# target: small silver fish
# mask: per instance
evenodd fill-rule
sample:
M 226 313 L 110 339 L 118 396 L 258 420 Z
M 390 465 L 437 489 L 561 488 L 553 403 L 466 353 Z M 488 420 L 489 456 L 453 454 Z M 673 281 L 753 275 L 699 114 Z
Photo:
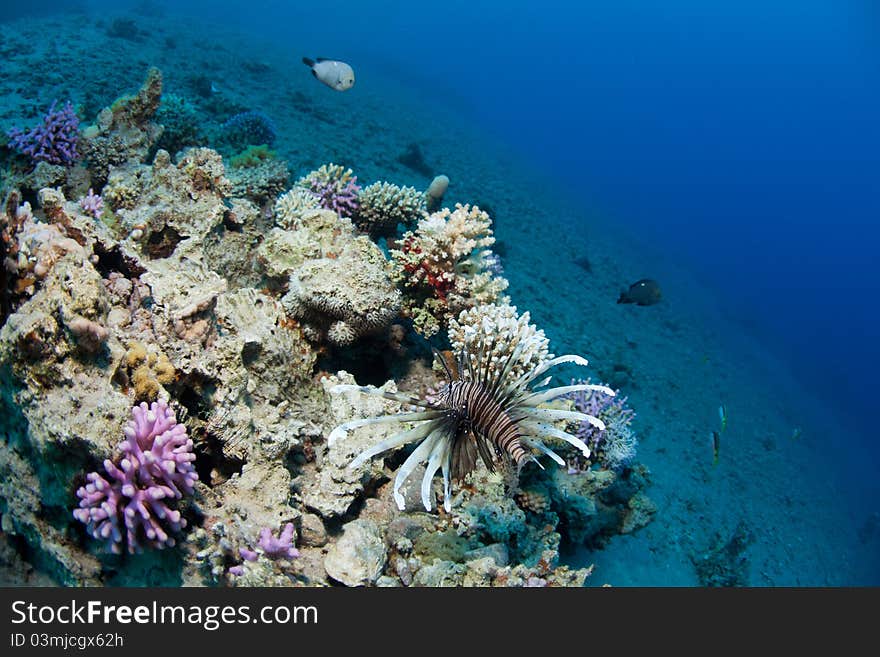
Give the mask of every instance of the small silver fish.
M 310 67 L 314 77 L 326 85 L 337 91 L 345 91 L 354 86 L 355 79 L 352 67 L 348 64 L 340 61 L 323 58 L 311 59 L 304 56 L 302 59 L 303 63 Z

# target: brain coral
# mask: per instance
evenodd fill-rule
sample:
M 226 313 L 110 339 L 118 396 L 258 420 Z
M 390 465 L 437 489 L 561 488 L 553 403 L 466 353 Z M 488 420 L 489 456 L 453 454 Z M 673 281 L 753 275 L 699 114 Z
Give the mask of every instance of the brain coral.
M 338 346 L 349 345 L 362 336 L 388 327 L 400 309 L 400 294 L 390 280 L 386 271 L 386 261 L 380 249 L 366 237 L 359 237 L 348 242 L 338 257 L 326 257 L 305 262 L 290 278 L 289 291 L 281 300 L 290 315 L 299 320 L 310 339 L 317 341 L 325 340 Z

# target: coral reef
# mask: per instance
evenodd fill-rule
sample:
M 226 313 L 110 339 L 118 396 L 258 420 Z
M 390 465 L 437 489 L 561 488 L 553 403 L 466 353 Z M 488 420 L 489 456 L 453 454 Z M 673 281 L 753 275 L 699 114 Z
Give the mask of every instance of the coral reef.
M 315 341 L 326 341 L 338 346 L 350 345 L 363 336 L 379 332 L 388 327 L 396 316 L 400 307 L 400 294 L 390 281 L 384 256 L 377 246 L 364 236 L 348 242 L 335 258 L 326 257 L 306 262 L 291 275 L 288 292 L 281 301 L 291 316 L 301 321 L 308 336 Z
M 100 219 L 103 212 L 103 198 L 93 192 L 92 188 L 89 188 L 88 194 L 79 200 L 79 206 L 82 211 L 96 219 Z
M 509 344 L 509 353 L 500 361 L 495 350 L 495 337 L 481 336 L 476 343 L 468 343 L 455 354 L 456 362 L 441 360 L 449 382 L 432 401 L 369 387 L 339 385 L 335 391 L 378 395 L 416 407 L 417 411 L 349 421 L 337 426 L 328 437 L 329 444 L 344 439 L 355 429 L 376 424 L 417 422 L 414 428 L 398 433 L 360 453 L 350 467 L 356 467 L 374 456 L 411 443 L 419 444 L 401 466 L 395 478 L 393 493 L 399 508 L 407 506 L 400 489 L 420 463 L 427 463 L 421 482 L 421 500 L 427 511 L 433 507 L 433 476 L 442 470 L 444 507 L 449 512 L 452 504 L 451 483 L 462 479 L 476 468 L 478 457 L 489 470 L 494 470 L 498 460 L 501 467 L 520 467 L 529 462 L 537 461 L 536 455 L 545 455 L 563 466 L 566 462 L 544 444 L 543 439 L 551 437 L 569 443 L 589 458 L 590 450 L 580 439 L 555 427 L 552 423 L 557 420 L 583 420 L 604 428 L 602 420 L 576 411 L 546 408 L 541 405 L 563 395 L 580 390 L 601 389 L 588 383 L 541 390 L 550 380 L 539 378 L 553 366 L 568 363 L 586 366 L 588 362 L 580 356 L 570 355 L 550 359 L 530 367 L 520 357 L 526 351 L 530 359 L 536 343 L 536 331 L 525 331 L 523 341 Z M 519 375 L 513 373 L 513 367 L 527 368 Z M 489 369 L 493 359 L 497 367 Z
M 459 315 L 461 311 L 479 304 L 506 303 L 506 298 L 501 295 L 508 285 L 507 281 L 487 271 L 487 248 L 494 243 L 489 216 L 477 207 L 457 204 L 454 211 L 445 208 L 421 220 L 415 231 L 408 231 L 391 252 L 394 265 L 394 276 L 404 289 L 403 313 L 411 317 L 418 331 L 428 337 L 445 328 L 450 319 Z
M 611 420 L 582 414 L 565 395 L 605 390 L 588 382 L 548 389 L 548 369 L 580 357 L 553 358 L 545 335 L 507 303 L 488 213 L 472 205 L 440 209 L 449 179 L 438 175 L 426 192 L 382 181 L 361 189 L 352 171 L 331 163 L 303 177 L 288 192 L 289 165 L 269 149 L 278 131 L 263 113 L 245 111 L 212 130 L 210 121 L 248 106 L 203 76 L 198 108 L 182 96 L 162 95 L 162 74 L 151 68 L 140 91 L 113 102 L 79 137 L 76 162 L 41 161 L 25 173 L 15 158 L 0 219 L 2 310 L 0 330 L 0 410 L 7 419 L 0 431 L 0 550 L 10 550 L 58 583 L 78 585 L 133 583 L 240 586 L 579 586 L 591 572 L 559 566 L 560 544 L 598 543 L 646 524 L 656 509 L 643 492 L 648 476 L 629 460 L 593 459 L 610 440 L 579 440 L 580 420 L 611 430 Z M 411 326 L 459 356 L 430 364 L 426 344 L 410 332 Z M 589 465 L 576 469 L 526 467 L 538 458 L 564 465 L 573 454 Z M 322 121 L 338 120 L 294 94 L 296 109 Z M 108 28 L 126 39 L 143 28 L 123 22 Z M 416 146 L 406 162 L 425 169 Z M 87 97 L 86 107 L 100 107 L 106 94 Z M 116 444 L 119 426 L 131 414 L 122 443 Z M 402 223 L 407 233 L 384 249 Z M 305 170 L 321 159 L 296 161 Z
M 231 167 L 228 171 L 227 175 L 232 185 L 230 195 L 236 197 L 245 197 L 261 205 L 274 198 L 288 186 L 289 172 L 286 162 L 276 158 L 272 152 L 267 150 L 263 147 L 250 147 L 230 160 Z
M 618 394 L 614 397 L 609 396 L 600 391 L 587 390 L 570 394 L 574 409 L 602 419 L 606 426 L 603 431 L 588 423 L 581 423 L 575 430 L 576 435 L 592 448 L 593 459 L 610 468 L 620 468 L 632 462 L 636 455 L 638 439 L 630 425 L 636 413 L 626 405 L 628 397 L 622 397 Z M 587 466 L 574 454 L 568 467 L 575 473 Z M 584 381 L 572 381 L 572 384 L 583 383 L 591 383 L 588 379 Z
M 277 130 L 272 120 L 262 112 L 250 110 L 232 116 L 222 124 L 220 138 L 222 142 L 230 147 L 235 151 L 240 151 L 251 145 L 260 145 L 273 146 L 277 136 Z
M 96 123 L 85 128 L 82 133 L 81 152 L 88 163 L 92 183 L 95 189 L 102 188 L 112 167 L 144 162 L 148 154 L 162 134 L 162 126 L 154 119 L 162 96 L 162 75 L 158 68 L 150 68 L 142 86 L 136 94 L 119 98 L 109 107 L 99 111 Z
M 497 376 L 513 354 L 514 350 L 518 351 L 515 362 L 510 363 L 510 377 L 517 378 L 542 365 L 554 357 L 549 351 L 549 341 L 542 330 L 531 324 L 529 311 L 519 315 L 515 306 L 500 304 L 496 305 L 482 305 L 463 311 L 449 322 L 448 335 L 453 351 L 476 353 L 480 347 L 486 349 L 483 358 L 487 361 L 490 375 Z M 585 408 L 575 409 L 596 417 L 596 414 Z M 604 393 L 591 391 L 598 395 Z
M 179 510 L 169 507 L 166 501 L 180 500 L 183 496 L 191 494 L 198 477 L 193 465 L 192 440 L 188 438 L 185 427 L 177 423 L 173 412 L 163 400 L 147 406 L 144 402 L 132 409 L 132 419 L 124 429 L 126 439 L 118 446 L 121 454 L 118 464 L 108 459 L 104 461 L 104 468 L 111 481 L 95 471 L 87 475 L 88 483 L 76 491 L 80 499 L 79 508 L 74 511 L 74 518 L 87 525 L 87 532 L 96 539 L 106 541 L 112 553 L 120 553 L 124 545 L 130 553 L 142 551 L 145 545 L 160 548 L 176 544 L 172 535 L 187 525 Z
M 286 230 L 293 228 L 303 213 L 308 210 L 314 210 L 321 207 L 318 197 L 310 191 L 301 187 L 296 186 L 279 197 L 276 202 L 274 208 L 275 223 L 280 227 Z

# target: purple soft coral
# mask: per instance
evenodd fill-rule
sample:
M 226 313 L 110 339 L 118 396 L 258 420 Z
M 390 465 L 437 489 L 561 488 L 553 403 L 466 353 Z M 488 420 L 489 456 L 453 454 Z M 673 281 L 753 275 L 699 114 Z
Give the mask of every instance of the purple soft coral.
M 73 514 L 76 519 L 86 524 L 88 533 L 95 538 L 107 541 L 112 552 L 121 553 L 124 538 L 129 553 L 141 552 L 144 546 L 160 548 L 176 544 L 169 532 L 179 532 L 186 524 L 179 511 L 169 507 L 164 500 L 183 498 L 183 494 L 191 494 L 198 477 L 194 467 L 193 443 L 187 436 L 185 426 L 177 423 L 173 411 L 161 400 L 148 406 L 143 402 L 131 410 L 133 418 L 124 428 L 125 440 L 118 446 L 123 455 L 118 465 L 108 459 L 103 462 L 110 481 L 95 471 L 87 475 L 88 483 L 76 492 L 81 502 Z
M 298 551 L 293 545 L 293 541 L 295 530 L 293 523 L 287 523 L 277 538 L 273 534 L 269 527 L 264 527 L 260 532 L 258 547 L 267 558 L 275 560 L 282 559 L 293 559 L 300 556 Z M 254 562 L 258 560 L 260 552 L 246 548 L 239 548 L 239 554 L 245 562 Z M 236 576 L 244 574 L 244 564 L 239 564 L 229 568 L 229 573 Z
M 70 165 L 78 158 L 77 147 L 79 120 L 70 102 L 66 103 L 62 109 L 56 110 L 57 101 L 54 101 L 41 124 L 27 131 L 15 127 L 7 132 L 10 139 L 9 145 L 31 159 L 33 163 L 44 161 L 53 164 Z
M 634 415 L 634 411 L 626 407 L 627 397 L 611 396 L 595 389 L 570 393 L 569 398 L 573 401 L 575 410 L 601 419 L 613 409 L 625 416 L 630 417 Z M 603 436 L 603 431 L 586 421 L 580 423 L 574 434 L 589 446 L 592 451 L 596 450 Z M 589 383 L 589 381 L 578 381 L 572 380 L 572 384 L 583 383 Z
M 79 200 L 79 206 L 85 213 L 96 219 L 100 219 L 103 209 L 103 200 L 101 196 L 94 193 L 91 187 L 88 194 Z
M 291 523 L 287 523 L 277 539 L 274 535 L 269 527 L 263 528 L 260 533 L 259 546 L 263 551 L 266 556 L 272 559 L 292 559 L 298 557 L 299 553 L 292 545 L 294 533 L 294 525 Z

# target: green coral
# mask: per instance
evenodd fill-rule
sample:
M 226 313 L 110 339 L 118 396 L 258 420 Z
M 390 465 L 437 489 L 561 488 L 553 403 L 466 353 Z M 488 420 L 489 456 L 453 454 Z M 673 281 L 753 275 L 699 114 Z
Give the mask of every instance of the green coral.
M 230 158 L 229 163 L 234 168 L 254 168 L 259 166 L 267 161 L 277 159 L 277 155 L 275 151 L 269 149 L 267 145 L 250 145 L 244 150 Z

